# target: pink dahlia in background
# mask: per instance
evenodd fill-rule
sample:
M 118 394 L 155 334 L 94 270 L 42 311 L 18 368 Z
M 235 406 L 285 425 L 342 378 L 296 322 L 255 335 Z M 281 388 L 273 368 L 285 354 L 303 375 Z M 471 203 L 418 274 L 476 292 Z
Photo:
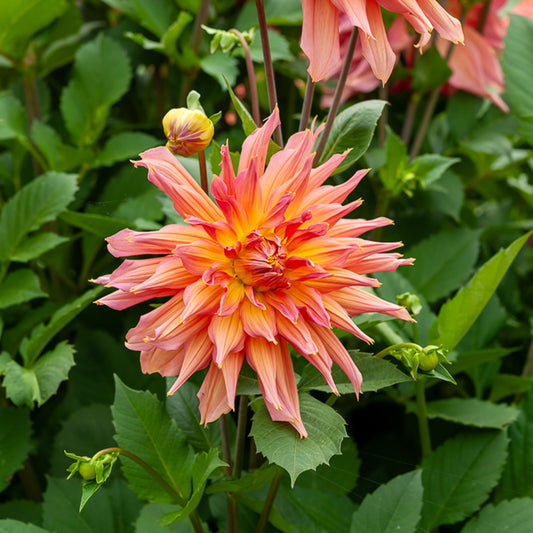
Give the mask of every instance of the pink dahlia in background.
M 401 243 L 382 243 L 361 239 L 362 233 L 391 223 L 390 219 L 346 219 L 342 217 L 361 204 L 361 200 L 341 205 L 367 171 L 358 171 L 348 182 L 334 187 L 322 184 L 345 157 L 337 154 L 317 168 L 313 168 L 313 147 L 320 130 L 300 132 L 290 137 L 285 148 L 274 155 L 265 169 L 269 140 L 279 121 L 277 108 L 265 124 L 245 140 L 236 175 L 226 146 L 222 147 L 221 173 L 212 180 L 213 203 L 173 155 L 164 146 L 143 152 L 137 165 L 148 168 L 148 179 L 170 196 L 187 225 L 171 224 L 157 231 L 139 232 L 126 229 L 107 239 L 109 251 L 116 257 L 149 256 L 141 259 L 126 259 L 117 270 L 94 281 L 118 289 L 97 302 L 119 310 L 152 298 L 169 297 L 166 302 L 141 317 L 139 323 L 127 333 L 127 348 L 140 351 L 142 371 L 177 377 L 168 394 L 174 393 L 194 372 L 209 367 L 199 393 L 202 423 L 208 423 L 233 409 L 239 373 L 244 360 L 256 371 L 265 402 L 273 420 L 290 422 L 303 438 L 307 435 L 301 419 L 295 378 L 289 351 L 289 344 L 320 371 L 333 392 L 338 393 L 330 371 L 335 361 L 347 375 L 358 395 L 363 377 L 331 328 L 339 326 L 367 342 L 372 340 L 353 323 L 350 316 L 375 311 L 410 321 L 410 316 L 404 308 L 381 299 L 361 288 L 380 285 L 369 273 L 395 269 L 412 261 L 390 251 Z
M 429 42 L 431 30 L 435 29 L 445 39 L 454 42 L 463 42 L 463 34 L 460 22 L 446 11 L 437 0 L 302 0 L 303 12 L 303 21 L 301 47 L 310 60 L 308 71 L 314 82 L 330 78 L 338 70 L 341 59 L 339 36 L 339 18 L 342 13 L 347 16 L 352 27 L 357 27 L 359 31 L 359 38 L 362 55 L 370 65 L 375 76 L 384 83 L 388 80 L 396 60 L 396 56 L 387 37 L 380 7 L 402 15 L 420 35 L 419 46 L 423 47 Z

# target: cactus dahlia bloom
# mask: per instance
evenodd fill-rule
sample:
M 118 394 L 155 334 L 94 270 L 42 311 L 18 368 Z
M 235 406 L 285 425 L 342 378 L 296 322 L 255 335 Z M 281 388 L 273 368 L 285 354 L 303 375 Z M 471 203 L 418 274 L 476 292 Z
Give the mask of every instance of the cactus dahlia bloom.
M 455 42 L 463 42 L 463 34 L 460 22 L 449 14 L 436 0 L 302 0 L 303 19 L 301 47 L 311 62 L 308 71 L 313 81 L 328 79 L 338 70 L 341 59 L 339 39 L 339 15 L 343 14 L 347 16 L 352 27 L 358 27 L 360 45 L 362 54 L 371 67 L 374 75 L 384 83 L 388 80 L 396 60 L 396 56 L 388 40 L 380 8 L 401 14 L 420 35 L 419 47 L 423 47 L 429 42 L 431 30 L 435 29 L 445 39 Z
M 285 148 L 274 155 L 265 169 L 269 139 L 279 123 L 277 108 L 265 124 L 245 140 L 235 176 L 227 145 L 222 147 L 221 172 L 211 180 L 212 201 L 164 146 L 146 151 L 136 164 L 148 168 L 148 179 L 169 195 L 187 224 L 168 225 L 157 231 L 138 232 L 126 229 L 107 239 L 109 251 L 116 257 L 148 255 L 141 259 L 126 259 L 117 270 L 94 281 L 118 289 L 97 302 L 119 310 L 156 297 L 170 297 L 166 302 L 141 317 L 139 323 L 127 333 L 127 348 L 140 351 L 142 371 L 177 377 L 168 394 L 174 393 L 195 371 L 209 367 L 199 393 L 202 424 L 210 422 L 234 408 L 237 381 L 244 358 L 257 373 L 264 400 L 273 420 L 290 422 L 303 438 L 307 435 L 301 419 L 296 383 L 289 350 L 289 344 L 320 371 L 334 393 L 338 393 L 330 371 L 333 361 L 342 368 L 359 394 L 363 377 L 331 328 L 341 327 L 367 342 L 372 340 L 353 323 L 350 316 L 375 311 L 410 321 L 407 309 L 378 298 L 361 288 L 380 285 L 376 279 L 365 276 L 371 272 L 392 270 L 411 261 L 389 252 L 401 243 L 381 243 L 361 239 L 360 234 L 392 222 L 384 217 L 371 220 L 341 218 L 361 204 L 361 200 L 341 205 L 367 171 L 358 171 L 349 181 L 337 186 L 321 185 L 345 157 L 339 153 L 317 168 L 312 168 L 314 144 L 320 130 L 300 132 L 290 138 Z

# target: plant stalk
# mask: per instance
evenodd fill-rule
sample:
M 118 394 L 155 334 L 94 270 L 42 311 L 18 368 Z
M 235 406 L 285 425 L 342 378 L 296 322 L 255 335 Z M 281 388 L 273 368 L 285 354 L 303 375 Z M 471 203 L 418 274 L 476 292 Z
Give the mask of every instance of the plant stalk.
M 266 18 L 263 0 L 255 0 L 260 32 L 267 85 L 268 96 L 269 100 L 270 113 L 273 112 L 277 104 L 277 96 L 272 58 L 271 56 Z M 281 147 L 283 147 L 283 141 L 281 129 L 279 125 L 274 132 L 274 141 Z
M 427 457 L 431 452 L 431 444 L 428 420 L 425 393 L 425 387 L 422 381 L 418 380 L 415 384 L 416 388 L 416 394 L 417 414 L 421 447 L 422 455 L 423 458 Z
M 252 112 L 252 116 L 257 126 L 261 127 L 261 120 L 259 104 L 257 90 L 257 86 L 254 68 L 249 46 L 241 32 L 236 29 L 229 30 L 230 32 L 235 34 L 239 40 L 244 51 L 245 61 L 247 70 L 249 90 L 250 94 Z
M 304 131 L 307 127 L 309 122 L 311 111 L 315 84 L 312 80 L 310 75 L 308 73 L 305 92 L 301 115 L 298 131 Z
M 318 165 L 330 133 L 340 102 L 352 61 L 357 41 L 358 33 L 358 28 L 353 26 L 348 47 L 339 79 L 336 88 L 331 106 L 327 118 L 325 127 L 320 139 L 314 160 L 314 166 Z
M 279 469 L 275 475 L 270 485 L 268 493 L 266 497 L 263 509 L 256 529 L 256 533 L 263 533 L 268 522 L 270 513 L 282 479 L 283 475 L 283 470 Z
M 203 150 L 198 153 L 198 157 L 200 173 L 201 187 L 204 192 L 209 195 L 207 172 L 206 163 L 205 150 Z

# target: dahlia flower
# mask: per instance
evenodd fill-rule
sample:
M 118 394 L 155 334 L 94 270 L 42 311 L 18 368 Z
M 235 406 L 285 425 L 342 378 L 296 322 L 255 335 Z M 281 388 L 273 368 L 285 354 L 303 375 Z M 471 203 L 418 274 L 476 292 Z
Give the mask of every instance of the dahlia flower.
M 339 154 L 313 169 L 313 147 L 321 128 L 293 134 L 285 148 L 274 155 L 265 169 L 269 140 L 279 121 L 277 108 L 265 123 L 245 140 L 236 175 L 226 146 L 221 147 L 221 173 L 213 178 L 211 187 L 214 203 L 171 153 L 164 146 L 145 151 L 136 165 L 148 168 L 148 179 L 171 197 L 176 210 L 188 224 L 172 224 L 155 231 L 139 232 L 125 229 L 107 239 L 109 251 L 116 257 L 149 256 L 141 259 L 126 259 L 117 270 L 94 281 L 118 289 L 97 302 L 119 310 L 156 297 L 168 297 L 167 301 L 141 317 L 137 325 L 128 332 L 126 347 L 140 352 L 142 371 L 177 377 L 168 394 L 174 393 L 194 372 L 209 367 L 199 392 L 201 421 L 207 424 L 234 408 L 238 376 L 245 359 L 256 372 L 265 402 L 273 420 L 289 422 L 304 438 L 307 434 L 300 415 L 296 382 L 289 351 L 289 344 L 320 371 L 333 392 L 338 394 L 331 372 L 333 361 L 347 374 L 357 395 L 361 390 L 362 376 L 331 327 L 339 327 L 370 343 L 371 339 L 349 318 L 360 313 L 376 312 L 411 321 L 407 309 L 380 299 L 363 288 L 380 285 L 376 279 L 365 276 L 371 272 L 393 270 L 412 261 L 390 251 L 401 243 L 382 243 L 361 239 L 363 232 L 392 223 L 389 219 L 347 219 L 342 217 L 361 204 L 361 199 L 341 205 L 367 171 L 362 169 L 338 187 L 322 184 L 346 156 Z
M 454 42 L 463 42 L 463 34 L 460 22 L 449 14 L 436 0 L 302 0 L 303 16 L 301 47 L 310 60 L 308 71 L 314 82 L 330 78 L 339 67 L 341 60 L 339 37 L 339 14 L 345 14 L 349 19 L 351 26 L 358 28 L 363 56 L 370 65 L 375 76 L 384 83 L 388 80 L 395 64 L 396 56 L 387 38 L 380 7 L 401 14 L 421 36 L 418 46 L 423 47 L 429 42 L 431 30 L 435 29 L 445 39 Z

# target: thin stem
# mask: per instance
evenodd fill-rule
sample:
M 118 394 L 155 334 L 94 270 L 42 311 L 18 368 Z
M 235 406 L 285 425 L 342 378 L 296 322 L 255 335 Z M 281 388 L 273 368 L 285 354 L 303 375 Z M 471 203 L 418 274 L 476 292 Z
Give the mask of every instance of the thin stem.
M 357 27 L 353 26 L 351 35 L 347 51 L 340 76 L 336 88 L 331 106 L 327 117 L 326 124 L 319 143 L 314 160 L 315 167 L 317 165 L 324 149 L 332 127 L 340 102 L 352 61 L 357 41 L 358 31 Z
M 299 127 L 298 131 L 302 131 L 306 129 L 308 125 L 310 117 L 314 92 L 315 84 L 312 80 L 310 75 L 308 73 L 305 92 Z
M 489 0 L 484 3 L 481 11 L 479 20 L 478 21 L 477 28 L 476 28 L 481 35 L 483 35 L 488 18 L 491 8 L 492 0 Z
M 387 355 L 391 353 L 393 350 L 407 348 L 414 348 L 419 350 L 422 351 L 422 349 L 418 344 L 406 342 L 402 342 L 404 343 L 400 343 L 392 345 L 388 347 L 374 355 L 374 357 L 379 358 L 383 358 Z
M 220 419 L 220 425 L 222 444 L 223 455 L 224 461 L 229 465 L 226 467 L 224 467 L 224 471 L 227 476 L 231 476 L 232 464 L 231 455 L 231 451 L 229 439 L 229 434 L 227 416 L 229 415 L 223 415 Z
M 248 398 L 245 394 L 240 397 L 237 427 L 237 431 L 235 447 L 235 458 L 233 466 L 233 471 L 232 473 L 234 477 L 239 478 L 242 472 L 246 432 L 248 404 Z
M 206 165 L 205 150 L 203 150 L 198 153 L 198 157 L 200 173 L 201 187 L 203 191 L 207 194 L 209 194 L 208 183 L 207 172 Z
M 270 485 L 268 493 L 266 497 L 262 512 L 256 529 L 256 533 L 263 533 L 268 522 L 269 516 L 276 496 L 283 476 L 283 470 L 279 469 L 275 475 Z
M 207 22 L 210 0 L 202 0 L 196 17 L 191 46 L 195 54 L 198 53 L 201 40 L 202 30 L 201 26 Z
M 385 143 L 386 137 L 386 129 L 388 122 L 388 106 L 386 105 L 383 109 L 383 111 L 378 123 L 378 141 L 379 147 L 383 147 Z M 379 86 L 379 98 L 382 100 L 387 100 L 388 96 L 388 86 Z
M 401 133 L 401 139 L 406 147 L 408 146 L 411 136 L 417 109 L 420 101 L 420 95 L 416 92 L 412 92 L 406 111 Z
M 431 452 L 431 444 L 427 414 L 425 394 L 425 387 L 423 381 L 416 381 L 416 394 L 417 412 L 419 431 L 422 453 L 422 457 L 427 457 Z
M 251 100 L 252 114 L 254 121 L 259 128 L 261 125 L 261 119 L 258 99 L 256 77 L 250 50 L 248 43 L 240 31 L 236 29 L 231 29 L 230 32 L 235 34 L 238 38 L 242 46 L 244 53 L 249 85 L 250 98 Z
M 262 47 L 269 102 L 270 112 L 273 112 L 277 104 L 277 96 L 273 65 L 270 50 L 268 31 L 264 7 L 263 0 L 255 0 L 258 18 Z M 281 129 L 278 125 L 274 133 L 274 140 L 279 146 L 283 147 L 283 141 Z

